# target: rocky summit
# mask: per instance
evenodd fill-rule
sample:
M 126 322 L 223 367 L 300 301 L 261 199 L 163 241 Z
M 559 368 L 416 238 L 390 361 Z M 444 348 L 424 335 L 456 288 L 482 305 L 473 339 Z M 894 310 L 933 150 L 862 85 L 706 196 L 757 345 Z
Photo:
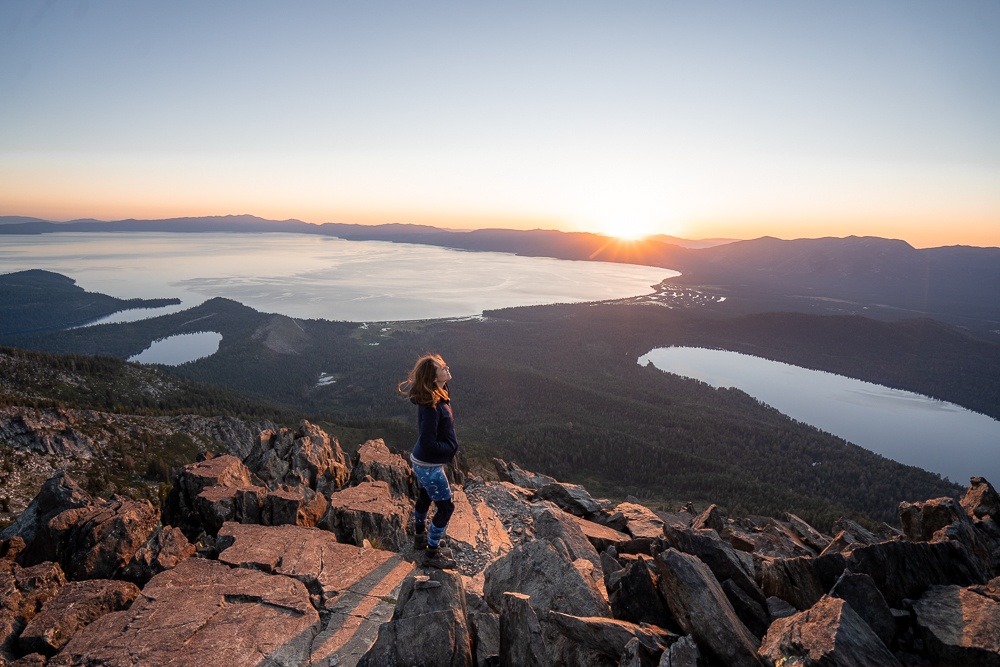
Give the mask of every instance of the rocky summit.
M 97 497 L 64 472 L 49 478 L 26 508 L 0 535 L 0 666 L 299 666 L 453 666 L 712 667 L 747 666 L 1000 665 L 1000 498 L 988 480 L 974 477 L 962 502 L 943 497 L 900 505 L 900 528 L 867 529 L 844 518 L 828 536 L 796 516 L 730 519 L 714 505 L 697 515 L 689 508 L 673 513 L 654 511 L 633 498 L 619 504 L 591 496 L 587 489 L 498 460 L 491 479 L 451 469 L 456 507 L 446 540 L 458 564 L 456 571 L 424 568 L 411 545 L 415 484 L 406 461 L 377 440 L 367 442 L 350 458 L 321 428 L 303 421 L 297 429 L 266 429 L 242 457 L 226 454 L 188 465 L 176 475 L 161 507 L 122 496 Z

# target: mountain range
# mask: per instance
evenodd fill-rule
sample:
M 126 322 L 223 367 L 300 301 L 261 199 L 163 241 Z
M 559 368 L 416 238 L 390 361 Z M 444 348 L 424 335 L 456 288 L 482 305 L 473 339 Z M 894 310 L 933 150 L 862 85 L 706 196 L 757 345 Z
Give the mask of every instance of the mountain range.
M 27 218 L 0 218 L 0 234 L 37 234 L 59 232 L 239 232 L 248 233 L 281 232 L 325 235 L 351 240 L 371 240 L 423 244 L 473 251 L 509 252 L 521 255 L 640 264 L 680 270 L 679 284 L 703 287 L 728 298 L 733 312 L 789 311 L 832 314 L 858 314 L 883 319 L 932 317 L 986 336 L 996 336 L 1000 325 L 1000 249 L 959 246 L 917 249 L 903 241 L 870 237 L 781 240 L 769 237 L 743 241 L 686 241 L 664 236 L 632 241 L 583 232 L 490 229 L 451 231 L 423 225 L 394 224 L 372 225 L 329 223 L 317 225 L 295 220 L 274 221 L 246 215 L 122 221 L 77 220 L 63 223 Z

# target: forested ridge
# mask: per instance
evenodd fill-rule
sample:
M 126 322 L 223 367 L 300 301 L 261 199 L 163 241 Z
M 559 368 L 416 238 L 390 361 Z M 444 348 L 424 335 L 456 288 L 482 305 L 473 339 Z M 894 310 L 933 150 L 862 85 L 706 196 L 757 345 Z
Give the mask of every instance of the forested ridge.
M 266 315 L 224 299 L 213 299 L 192 310 L 146 321 L 21 338 L 22 344 L 59 351 L 92 350 L 121 357 L 136 353 L 157 337 L 207 328 L 224 334 L 217 354 L 164 372 L 218 386 L 333 423 L 353 440 L 379 436 L 399 451 L 408 450 L 415 434 L 413 409 L 394 389 L 416 357 L 426 351 L 442 352 L 455 371 L 453 389 L 460 436 L 467 457 L 482 464 L 495 455 L 620 498 L 629 492 L 653 503 L 720 502 L 732 513 L 772 514 L 790 510 L 823 527 L 840 515 L 894 521 L 898 501 L 959 494 L 959 487 L 927 472 L 899 464 L 787 418 L 740 391 L 720 389 L 637 365 L 637 358 L 654 347 L 673 344 L 697 344 L 728 348 L 856 376 L 877 375 L 884 384 L 892 372 L 905 389 L 921 383 L 945 388 L 952 401 L 963 391 L 987 401 L 995 390 L 996 347 L 932 322 L 882 323 L 864 319 L 781 314 L 729 318 L 707 309 L 683 311 L 650 306 L 584 305 L 526 307 L 487 313 L 484 320 L 357 324 Z M 927 364 L 899 362 L 902 354 L 914 360 L 933 350 Z M 333 382 L 319 386 L 320 374 Z
M 83 324 L 113 313 L 134 308 L 155 307 L 181 303 L 179 299 L 121 299 L 97 293 L 88 292 L 76 285 L 74 280 L 60 274 L 41 270 L 29 270 L 0 275 L 0 302 L 3 306 L 0 310 L 0 336 L 37 331 L 54 330 Z

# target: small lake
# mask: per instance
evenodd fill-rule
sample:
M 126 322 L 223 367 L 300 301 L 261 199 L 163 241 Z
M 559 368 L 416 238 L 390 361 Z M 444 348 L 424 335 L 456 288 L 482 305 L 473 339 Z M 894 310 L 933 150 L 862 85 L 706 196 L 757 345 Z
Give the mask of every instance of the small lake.
M 517 306 L 605 300 L 643 295 L 652 292 L 652 286 L 679 273 L 671 270 L 635 265 L 529 257 L 493 252 L 468 252 L 430 246 L 372 241 L 353 241 L 304 234 L 198 233 L 57 233 L 4 236 L 0 252 L 0 272 L 42 268 L 71 277 L 84 289 L 122 298 L 177 297 L 183 304 L 162 309 L 120 312 L 100 322 L 130 321 L 193 307 L 212 297 L 226 297 L 262 312 L 278 313 L 297 318 L 361 322 L 452 318 L 478 315 L 485 310 Z
M 202 358 L 210 356 L 216 352 L 223 337 L 219 332 L 194 332 L 176 335 L 154 341 L 149 347 L 140 353 L 129 358 L 128 361 L 149 364 L 159 364 L 175 366 Z
M 938 473 L 966 486 L 971 476 L 982 476 L 995 484 L 1000 483 L 1000 421 L 947 402 L 830 373 L 812 370 L 729 351 L 679 347 L 656 348 L 638 359 L 640 365 L 652 364 L 660 370 L 699 380 L 716 387 L 735 387 L 791 417 L 896 461 Z

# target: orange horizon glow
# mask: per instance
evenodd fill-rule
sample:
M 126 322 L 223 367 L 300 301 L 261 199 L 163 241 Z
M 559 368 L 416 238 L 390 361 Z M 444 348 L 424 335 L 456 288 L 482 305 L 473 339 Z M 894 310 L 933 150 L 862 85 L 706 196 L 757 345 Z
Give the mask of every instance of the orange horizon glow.
M 568 219 L 451 211 L 330 209 L 290 211 L 278 206 L 251 207 L 193 202 L 187 205 L 168 204 L 156 205 L 127 202 L 100 205 L 50 201 L 42 205 L 16 201 L 0 207 L 0 215 L 29 217 L 58 222 L 85 219 L 110 221 L 130 219 L 149 220 L 189 217 L 247 215 L 278 221 L 293 219 L 312 224 L 334 223 L 367 225 L 394 224 L 423 225 L 458 231 L 492 228 L 520 230 L 543 229 L 567 232 L 590 232 L 623 241 L 641 241 L 657 235 L 667 235 L 690 240 L 711 239 L 747 240 L 767 236 L 788 240 L 804 238 L 871 236 L 905 241 L 915 248 L 924 248 L 959 245 L 983 247 L 1000 247 L 1000 221 L 984 216 L 939 220 L 928 217 L 919 220 L 890 218 L 838 221 L 822 218 L 806 221 L 752 218 L 715 218 L 675 223 L 658 228 L 648 223 L 629 226 L 625 220 L 600 224 L 576 223 Z

